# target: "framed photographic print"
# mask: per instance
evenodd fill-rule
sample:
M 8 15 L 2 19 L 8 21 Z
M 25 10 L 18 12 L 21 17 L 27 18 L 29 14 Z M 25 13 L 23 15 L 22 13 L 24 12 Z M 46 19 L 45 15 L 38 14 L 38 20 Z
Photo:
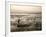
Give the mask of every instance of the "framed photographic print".
M 42 3 L 36 3 L 24 2 L 8 2 L 10 1 L 6 2 L 6 36 L 9 37 L 16 37 L 14 36 L 20 37 L 18 36 L 24 37 L 26 34 L 27 36 L 30 35 L 28 36 L 32 35 L 36 35 L 45 34 L 44 26 L 46 25 L 43 25 L 42 21 L 43 22 L 42 18 L 43 20 L 43 14 L 42 13 L 44 12 L 43 9 L 44 8 Z
M 15 32 L 26 31 L 41 31 L 42 29 L 42 7 L 41 6 L 29 5 L 20 5 L 10 4 L 10 22 L 11 32 Z

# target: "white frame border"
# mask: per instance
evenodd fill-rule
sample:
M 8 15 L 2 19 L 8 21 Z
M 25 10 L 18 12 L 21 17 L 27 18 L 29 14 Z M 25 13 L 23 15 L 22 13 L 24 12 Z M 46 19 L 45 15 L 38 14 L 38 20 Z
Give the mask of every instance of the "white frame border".
M 45 23 L 44 18 L 45 20 L 44 14 L 45 10 L 44 9 L 44 4 L 39 4 L 41 3 L 35 4 L 37 3 L 27 4 L 28 5 L 33 5 L 42 6 L 42 31 L 31 31 L 27 32 L 29 31 L 25 32 L 10 32 L 10 15 L 9 17 L 10 13 L 10 4 L 24 4 L 20 2 L 21 3 L 17 2 L 6 2 L 6 36 L 9 37 L 14 36 L 14 37 L 19 35 L 23 35 L 21 36 L 26 35 L 43 35 L 44 34 L 45 36 L 46 32 L 46 31 L 45 27 L 46 29 L 45 25 L 46 27 Z

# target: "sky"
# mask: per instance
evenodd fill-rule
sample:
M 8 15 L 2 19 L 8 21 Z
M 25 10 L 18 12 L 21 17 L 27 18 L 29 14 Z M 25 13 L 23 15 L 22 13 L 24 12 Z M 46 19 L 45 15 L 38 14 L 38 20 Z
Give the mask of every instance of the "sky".
M 10 9 L 13 14 L 13 12 L 16 13 L 20 14 L 24 13 L 22 14 L 27 13 L 41 13 L 42 9 L 41 6 L 37 6 L 33 5 L 35 6 L 31 5 L 29 6 L 23 5 L 25 6 L 21 5 L 17 5 L 14 4 L 10 5 Z

